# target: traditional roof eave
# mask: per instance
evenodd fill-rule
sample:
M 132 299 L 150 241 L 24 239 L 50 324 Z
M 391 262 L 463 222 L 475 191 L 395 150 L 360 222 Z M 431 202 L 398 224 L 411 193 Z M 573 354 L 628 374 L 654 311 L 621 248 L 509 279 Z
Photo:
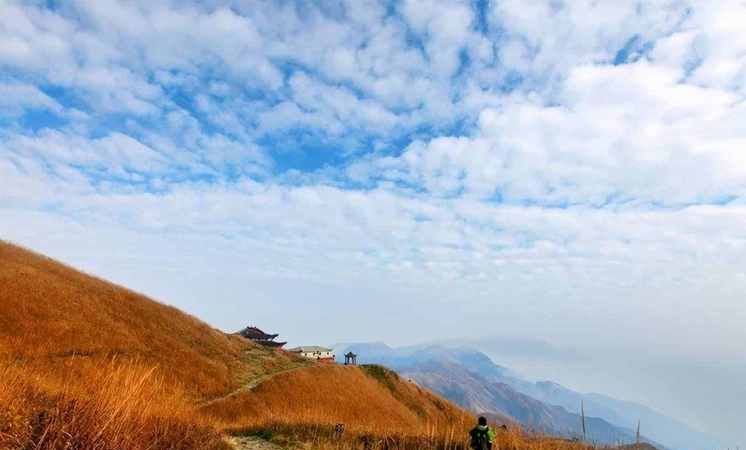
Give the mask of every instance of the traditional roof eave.
M 258 328 L 254 327 L 247 327 L 237 333 L 249 339 L 260 340 L 272 340 L 278 337 L 280 334 L 268 334 L 264 332 Z

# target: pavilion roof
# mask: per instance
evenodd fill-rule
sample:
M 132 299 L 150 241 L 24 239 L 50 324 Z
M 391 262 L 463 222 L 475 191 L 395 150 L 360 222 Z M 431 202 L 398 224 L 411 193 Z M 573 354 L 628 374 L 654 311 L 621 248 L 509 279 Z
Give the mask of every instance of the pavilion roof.
M 275 339 L 279 334 L 268 334 L 256 327 L 251 326 L 245 328 L 238 333 L 245 338 L 252 339 L 268 340 Z

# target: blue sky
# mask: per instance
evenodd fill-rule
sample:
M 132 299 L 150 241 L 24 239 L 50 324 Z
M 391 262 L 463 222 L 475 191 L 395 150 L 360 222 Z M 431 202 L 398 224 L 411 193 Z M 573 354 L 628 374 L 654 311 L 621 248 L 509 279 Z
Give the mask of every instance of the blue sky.
M 741 431 L 746 307 L 746 126 L 746 7 L 738 1 L 400 1 L 238 2 L 215 0 L 202 2 L 77 0 L 0 2 L 0 235 L 179 306 L 224 329 L 235 330 L 251 322 L 277 330 L 297 344 L 383 339 L 398 345 L 442 338 L 505 336 L 542 339 L 598 360 L 607 371 L 588 378 L 586 368 L 557 367 L 558 380 L 580 389 L 602 391 L 647 403 L 735 443 L 746 443 Z M 699 380 L 720 366 L 718 387 L 704 389 Z M 683 368 L 689 375 L 661 388 L 660 381 Z

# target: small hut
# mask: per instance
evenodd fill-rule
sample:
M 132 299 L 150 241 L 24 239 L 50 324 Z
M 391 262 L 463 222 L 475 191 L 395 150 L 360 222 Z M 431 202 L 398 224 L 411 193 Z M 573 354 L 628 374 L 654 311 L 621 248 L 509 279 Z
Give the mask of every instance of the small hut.
M 334 362 L 335 356 L 332 349 L 324 347 L 318 346 L 299 346 L 301 347 L 292 348 L 287 351 L 297 354 L 305 358 L 315 360 L 321 362 Z
M 354 353 L 350 351 L 344 355 L 345 359 L 345 365 L 357 365 L 357 355 Z

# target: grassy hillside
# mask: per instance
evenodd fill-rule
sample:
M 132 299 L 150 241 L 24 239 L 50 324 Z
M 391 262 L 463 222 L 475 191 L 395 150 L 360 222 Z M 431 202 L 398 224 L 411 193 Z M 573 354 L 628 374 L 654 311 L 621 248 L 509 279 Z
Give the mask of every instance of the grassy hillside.
M 457 422 L 468 417 L 463 411 L 404 381 L 391 372 L 332 366 L 317 366 L 286 353 L 256 346 L 240 337 L 225 334 L 180 311 L 18 247 L 0 241 L 0 380 L 0 448 L 97 448 L 102 449 L 227 448 L 222 436 L 227 429 L 257 429 L 273 425 L 323 426 L 342 421 L 351 430 L 368 433 L 394 430 L 417 433 L 436 423 Z M 253 389 L 242 388 L 264 378 L 270 378 Z
M 293 364 L 290 357 L 253 346 L 240 337 L 227 335 L 176 309 L 151 300 L 137 293 L 76 271 L 52 260 L 5 243 L 0 244 L 0 356 L 33 365 L 41 370 L 71 370 L 70 365 L 83 366 L 92 361 L 109 360 L 126 361 L 149 367 L 158 366 L 173 382 L 188 387 L 190 394 L 200 398 L 220 395 L 233 389 L 253 371 L 272 370 L 272 366 Z
M 225 447 L 212 419 L 196 413 L 194 404 L 227 394 L 246 382 L 272 372 L 309 364 L 293 356 L 256 346 L 240 337 L 225 334 L 176 309 L 156 302 L 134 292 L 79 272 L 52 260 L 0 241 L 0 378 L 5 382 L 0 385 L 0 448 L 69 448 L 196 448 Z
M 474 418 L 449 402 L 426 391 L 414 384 L 401 379 L 396 373 L 380 367 L 348 367 L 336 365 L 320 365 L 309 369 L 287 372 L 273 378 L 254 389 L 231 396 L 204 408 L 207 413 L 221 420 L 225 427 L 236 429 L 244 427 L 253 428 L 286 424 L 322 425 L 329 426 L 342 422 L 349 432 L 420 434 L 431 428 L 456 428 L 462 430 L 473 422 Z
M 213 449 L 254 448 L 250 435 L 260 435 L 291 448 L 348 450 L 373 448 L 422 450 L 433 448 L 459 450 L 466 449 L 466 431 L 475 419 L 462 409 L 379 366 L 350 367 L 314 364 L 281 351 L 259 347 L 237 336 L 225 334 L 180 311 L 18 247 L 0 241 L 0 445 L 0 450 L 12 449 L 61 450 L 87 449 L 108 450 Z M 579 443 L 524 436 L 519 429 L 499 433 L 500 448 L 515 450 L 583 450 Z M 333 431 L 339 422 L 346 426 L 343 434 Z M 229 433 L 240 437 L 228 439 Z

